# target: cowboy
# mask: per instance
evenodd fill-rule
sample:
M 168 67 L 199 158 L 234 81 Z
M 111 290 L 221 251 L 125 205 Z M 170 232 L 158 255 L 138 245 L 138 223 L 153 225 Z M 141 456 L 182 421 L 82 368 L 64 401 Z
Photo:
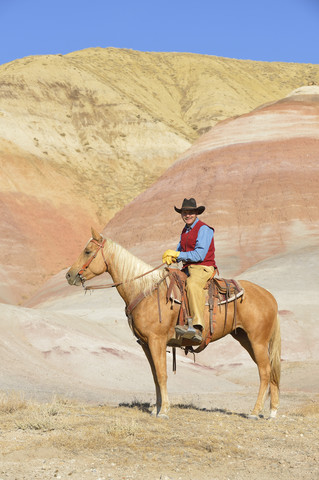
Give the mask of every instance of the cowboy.
M 185 198 L 180 209 L 174 206 L 175 211 L 181 214 L 181 217 L 185 224 L 181 234 L 180 241 L 176 250 L 166 250 L 163 255 L 163 262 L 168 264 L 183 261 L 183 269 L 188 276 L 187 280 L 186 289 L 190 312 L 192 319 L 184 326 L 177 325 L 175 328 L 177 335 L 187 339 L 191 339 L 194 344 L 200 344 L 202 340 L 202 333 L 204 326 L 205 293 L 204 288 L 208 280 L 214 276 L 216 271 L 214 237 L 214 229 L 198 219 L 198 215 L 202 214 L 205 210 L 205 206 L 197 206 L 195 198 L 186 199 Z

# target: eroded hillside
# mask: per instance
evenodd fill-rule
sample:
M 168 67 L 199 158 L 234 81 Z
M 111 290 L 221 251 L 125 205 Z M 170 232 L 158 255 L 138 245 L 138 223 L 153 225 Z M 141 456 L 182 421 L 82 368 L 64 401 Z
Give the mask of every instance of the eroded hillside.
M 223 275 L 237 275 L 260 262 L 279 254 L 310 248 L 315 252 L 318 247 L 319 194 L 318 189 L 319 178 L 318 161 L 319 131 L 319 85 L 297 89 L 284 98 L 237 118 L 221 122 L 204 135 L 167 170 L 154 184 L 118 213 L 107 225 L 104 231 L 105 235 L 155 263 L 167 248 L 176 248 L 183 222 L 173 209 L 174 205 L 180 207 L 184 198 L 194 196 L 206 209 L 201 218 L 216 229 L 216 251 L 217 263 Z
M 6 148 L 15 157 L 17 148 L 29 158 L 30 177 L 41 177 L 41 169 L 34 158 L 41 158 L 46 165 L 70 179 L 72 192 L 76 199 L 84 196 L 96 206 L 91 215 L 104 223 L 118 210 L 154 181 L 197 138 L 220 120 L 248 112 L 262 104 L 282 98 L 295 88 L 313 82 L 319 82 L 319 66 L 246 61 L 182 53 L 149 53 L 108 48 L 83 50 L 66 55 L 55 55 L 28 57 L 0 66 L 0 140 L 7 140 Z M 16 191 L 25 192 L 24 182 L 15 185 Z M 38 186 L 34 185 L 34 192 L 37 197 Z M 2 184 L 9 179 L 2 178 Z M 19 161 L 15 168 L 19 171 Z
M 0 212 L 2 220 L 0 228 L 0 241 L 3 246 L 10 246 L 9 252 L 3 261 L 5 292 L 2 296 L 4 301 L 17 302 L 34 291 L 45 279 L 68 265 L 87 238 L 90 224 L 102 229 L 112 216 L 148 187 L 184 152 L 205 132 L 221 120 L 246 113 L 263 104 L 280 99 L 299 86 L 311 83 L 319 83 L 319 66 L 245 61 L 182 53 L 149 53 L 108 48 L 83 50 L 66 55 L 53 55 L 28 57 L 0 66 Z

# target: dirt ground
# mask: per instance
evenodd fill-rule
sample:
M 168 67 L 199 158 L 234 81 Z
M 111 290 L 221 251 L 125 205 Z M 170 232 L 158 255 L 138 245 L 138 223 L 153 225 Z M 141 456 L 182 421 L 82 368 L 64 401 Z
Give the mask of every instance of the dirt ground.
M 318 441 L 319 421 L 319 395 L 295 399 L 295 393 L 285 395 L 285 407 L 273 421 L 261 416 L 259 420 L 248 419 L 245 414 L 224 409 L 208 409 L 200 408 L 191 403 L 172 406 L 169 420 L 153 418 L 150 414 L 150 404 L 137 402 L 118 406 L 93 405 L 57 398 L 46 404 L 25 400 L 18 394 L 2 395 L 0 406 L 0 479 L 21 480 L 41 479 L 104 480 L 154 479 L 159 480 L 246 480 L 293 479 L 312 480 L 319 477 Z

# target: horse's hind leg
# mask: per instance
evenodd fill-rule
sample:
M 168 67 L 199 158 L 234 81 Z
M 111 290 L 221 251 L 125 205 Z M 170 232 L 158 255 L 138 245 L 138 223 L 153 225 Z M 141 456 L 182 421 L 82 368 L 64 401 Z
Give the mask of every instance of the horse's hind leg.
M 269 358 L 268 353 L 268 345 L 256 344 L 252 344 L 252 346 L 259 373 L 260 385 L 257 400 L 253 410 L 251 416 L 257 417 L 263 408 L 270 380 L 270 374 L 271 370 Z
M 281 343 L 280 324 L 280 320 L 278 314 L 277 314 L 275 323 L 275 327 L 271 338 L 269 344 L 269 353 L 271 370 L 270 377 L 270 395 L 271 399 L 270 404 L 270 418 L 275 418 L 279 404 L 279 391 L 281 368 Z
M 237 340 L 246 350 L 249 354 L 254 362 L 256 363 L 256 361 L 254 353 L 249 339 L 246 333 L 243 329 L 239 328 L 238 327 L 235 331 L 231 332 L 231 334 L 235 340 Z
M 251 414 L 252 417 L 257 417 L 260 412 L 263 408 L 270 380 L 271 372 L 271 367 L 268 352 L 268 346 L 257 344 L 252 345 L 245 331 L 239 328 L 235 331 L 231 333 L 234 339 L 236 339 L 246 350 L 250 355 L 253 360 L 257 365 L 259 373 L 260 381 L 260 386 L 258 395 L 256 403 L 254 408 Z

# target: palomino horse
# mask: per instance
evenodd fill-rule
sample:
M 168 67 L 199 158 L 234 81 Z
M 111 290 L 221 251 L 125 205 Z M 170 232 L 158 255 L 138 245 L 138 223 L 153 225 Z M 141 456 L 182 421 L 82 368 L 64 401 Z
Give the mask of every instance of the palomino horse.
M 105 272 L 109 272 L 118 291 L 127 307 L 134 304 L 131 325 L 133 332 L 138 339 L 150 364 L 156 389 L 156 407 L 152 413 L 160 417 L 168 416 L 169 402 L 167 391 L 167 375 L 166 354 L 167 344 L 174 336 L 174 328 L 177 322 L 180 305 L 166 301 L 167 285 L 163 278 L 168 272 L 164 269 L 149 272 L 151 267 L 111 240 L 105 239 L 92 228 L 92 237 L 79 257 L 66 274 L 69 285 L 81 285 L 86 281 Z M 257 285 L 247 281 L 240 281 L 245 293 L 237 304 L 236 329 L 234 325 L 234 301 L 228 305 L 226 320 L 224 307 L 216 312 L 214 333 L 211 341 L 215 341 L 228 334 L 232 335 L 248 352 L 259 368 L 260 385 L 257 400 L 251 415 L 257 418 L 263 407 L 269 385 L 270 395 L 270 417 L 275 417 L 279 403 L 280 361 L 281 338 L 277 304 L 275 299 L 268 291 Z M 135 306 L 134 302 L 138 295 L 140 299 Z

